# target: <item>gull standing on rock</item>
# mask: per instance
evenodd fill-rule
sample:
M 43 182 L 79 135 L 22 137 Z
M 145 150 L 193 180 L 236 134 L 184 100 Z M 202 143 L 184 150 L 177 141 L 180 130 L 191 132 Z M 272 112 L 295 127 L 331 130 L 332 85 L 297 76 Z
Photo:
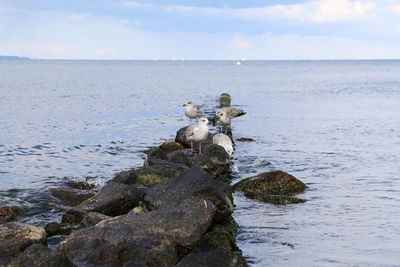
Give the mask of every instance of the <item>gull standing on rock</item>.
M 189 101 L 182 105 L 185 107 L 185 114 L 190 120 L 190 125 L 192 120 L 193 119 L 194 119 L 201 116 L 202 112 L 203 113 L 199 106 L 193 104 L 192 101 Z
M 227 135 L 222 133 L 218 133 L 213 136 L 212 142 L 217 145 L 222 146 L 229 155 L 230 156 L 232 156 L 234 150 L 233 148 L 233 144 L 231 138 Z
M 222 130 L 222 126 L 229 127 L 231 126 L 231 119 L 227 114 L 226 112 L 221 109 L 219 109 L 216 113 L 217 120 L 219 120 L 221 126 L 221 130 Z M 228 131 L 226 128 L 226 132 Z
M 197 124 L 188 128 L 187 136 L 187 140 L 191 142 L 191 147 L 193 152 L 194 152 L 193 147 L 193 142 L 199 142 L 199 154 L 202 154 L 201 149 L 201 143 L 207 140 L 209 131 L 207 124 L 209 123 L 208 119 L 204 118 L 201 118 Z

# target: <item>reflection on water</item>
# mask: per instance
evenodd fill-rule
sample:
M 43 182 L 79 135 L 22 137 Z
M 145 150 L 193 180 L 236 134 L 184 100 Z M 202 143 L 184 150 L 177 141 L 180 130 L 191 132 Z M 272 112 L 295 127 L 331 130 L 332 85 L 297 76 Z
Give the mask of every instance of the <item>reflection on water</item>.
M 238 67 L 230 62 L 199 62 L 35 61 L 0 61 L 0 204 L 17 207 L 20 221 L 41 225 L 58 219 L 63 208 L 48 192 L 48 188 L 57 186 L 67 179 L 87 180 L 100 186 L 120 170 L 140 166 L 143 162 L 144 150 L 174 137 L 176 130 L 188 123 L 183 114 L 182 104 L 189 100 L 202 104 L 211 118 L 218 94 L 228 91 L 233 97 L 233 103 L 246 110 L 248 114 L 233 121 L 233 137 L 253 137 L 257 142 L 236 142 L 237 150 L 235 154 L 235 181 L 266 171 L 281 169 L 294 175 L 310 186 L 301 197 L 310 200 L 304 204 L 277 206 L 245 198 L 241 193 L 235 193 L 235 218 L 241 227 L 238 237 L 238 245 L 253 266 L 311 266 L 332 265 L 337 266 L 392 265 L 400 263 L 398 222 L 400 218 L 399 140 L 400 108 L 400 61 L 299 61 L 255 62 L 247 61 Z

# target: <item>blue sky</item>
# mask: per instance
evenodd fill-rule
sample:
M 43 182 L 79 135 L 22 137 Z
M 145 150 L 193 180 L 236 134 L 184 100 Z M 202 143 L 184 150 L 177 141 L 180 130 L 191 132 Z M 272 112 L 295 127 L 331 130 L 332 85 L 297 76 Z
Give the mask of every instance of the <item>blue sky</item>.
M 223 1 L 195 0 L 184 1 L 158 0 L 147 1 L 141 0 L 130 1 L 100 0 L 71 0 L 67 1 L 51 0 L 0 0 L 0 55 L 15 55 L 49 59 L 211 59 L 385 59 L 400 59 L 400 0 L 288 0 L 284 1 L 272 0 Z

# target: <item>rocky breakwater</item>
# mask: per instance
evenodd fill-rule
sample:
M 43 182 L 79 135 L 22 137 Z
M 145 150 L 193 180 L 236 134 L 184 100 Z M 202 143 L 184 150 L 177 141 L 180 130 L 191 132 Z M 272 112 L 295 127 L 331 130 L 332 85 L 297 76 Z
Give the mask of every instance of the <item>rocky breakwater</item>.
M 46 247 L 46 230 L 34 228 L 38 233 L 28 243 L 24 243 L 7 256 L 11 266 L 55 266 L 64 258 L 66 266 L 216 266 L 247 266 L 235 242 L 237 226 L 231 215 L 233 211 L 233 200 L 230 186 L 224 182 L 230 171 L 230 157 L 223 148 L 208 141 L 203 147 L 203 155 L 188 149 L 185 142 L 168 141 L 157 147 L 148 151 L 143 167 L 120 172 L 110 182 L 94 195 L 79 204 L 63 200 L 64 204 L 74 206 L 65 212 L 60 223 L 55 222 L 46 226 L 47 231 L 64 236 L 63 240 L 53 250 Z M 62 230 L 66 227 L 71 230 L 57 232 L 60 226 Z

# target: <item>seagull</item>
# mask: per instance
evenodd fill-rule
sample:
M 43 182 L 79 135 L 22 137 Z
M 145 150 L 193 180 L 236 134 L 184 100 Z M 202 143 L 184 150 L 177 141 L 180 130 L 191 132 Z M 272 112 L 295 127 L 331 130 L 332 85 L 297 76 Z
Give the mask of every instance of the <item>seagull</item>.
M 192 101 L 189 101 L 182 105 L 185 107 L 185 114 L 190 120 L 190 125 L 192 120 L 193 119 L 194 119 L 201 116 L 202 112 L 203 113 L 199 106 L 193 104 Z
M 217 145 L 222 146 L 229 155 L 230 156 L 232 156 L 234 150 L 233 148 L 233 144 L 231 138 L 227 135 L 222 133 L 218 133 L 213 136 L 212 142 Z
M 216 114 L 220 111 L 222 110 L 223 111 L 227 114 L 230 119 L 241 116 L 246 114 L 246 112 L 241 109 L 237 108 L 229 107 L 224 107 L 220 109 L 217 109 Z
M 197 124 L 193 126 L 188 128 L 187 133 L 187 140 L 191 142 L 191 146 L 193 153 L 194 151 L 193 146 L 193 142 L 199 142 L 199 154 L 202 154 L 201 149 L 201 144 L 202 142 L 207 140 L 208 136 L 208 132 L 209 130 L 207 124 L 209 123 L 208 119 L 204 118 L 201 118 Z
M 231 126 L 231 119 L 227 114 L 226 112 L 221 109 L 219 109 L 216 113 L 217 120 L 219 120 L 221 127 L 222 130 L 222 126 L 229 127 Z

